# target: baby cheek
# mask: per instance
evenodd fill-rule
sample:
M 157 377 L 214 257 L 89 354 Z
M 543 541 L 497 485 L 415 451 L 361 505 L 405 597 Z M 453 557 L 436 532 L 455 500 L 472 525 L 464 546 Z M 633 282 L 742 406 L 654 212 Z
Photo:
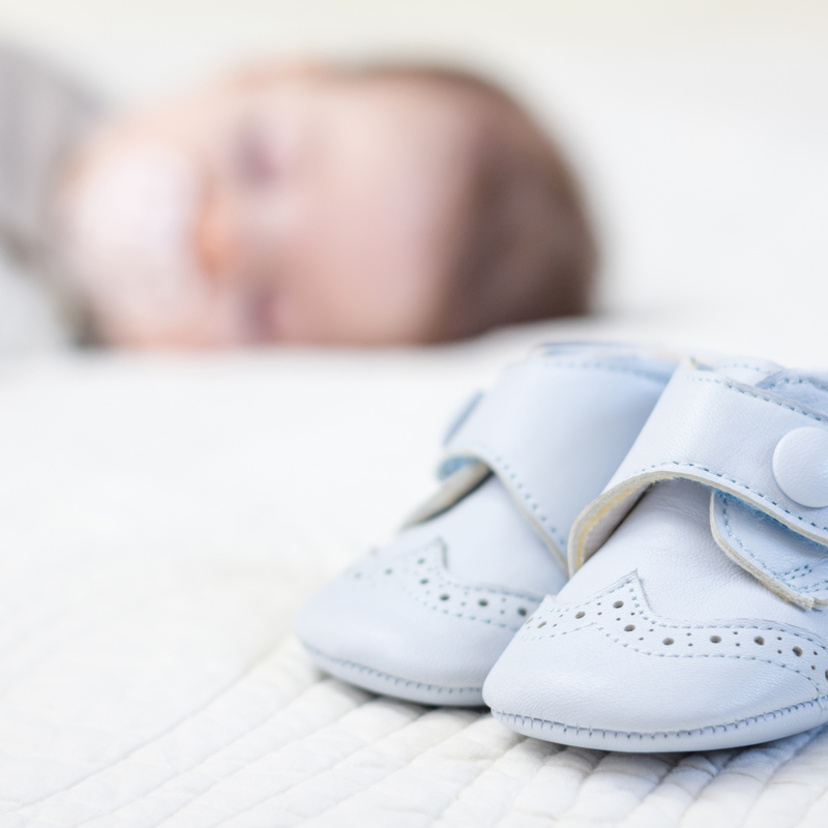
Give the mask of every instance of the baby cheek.
M 375 267 L 341 273 L 335 287 L 319 285 L 316 292 L 307 298 L 308 315 L 312 320 L 320 338 L 325 341 L 361 345 L 377 345 L 401 343 L 418 339 L 421 313 L 416 304 L 407 302 L 404 296 L 406 292 L 399 289 L 392 274 Z
M 232 336 L 229 298 L 209 286 L 193 252 L 193 224 L 201 195 L 197 170 L 184 158 L 163 148 L 140 148 L 109 157 L 87 171 L 76 182 L 65 200 L 64 223 L 67 252 L 80 287 L 87 297 L 104 335 L 115 344 L 160 345 L 207 344 L 211 338 L 223 342 Z

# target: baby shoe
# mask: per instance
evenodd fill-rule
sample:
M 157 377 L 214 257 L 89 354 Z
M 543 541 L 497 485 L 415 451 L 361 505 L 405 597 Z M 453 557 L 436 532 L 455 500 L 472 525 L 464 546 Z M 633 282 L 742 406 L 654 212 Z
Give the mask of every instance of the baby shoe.
M 389 545 L 365 557 L 321 589 L 298 613 L 293 629 L 318 665 L 333 675 L 373 691 L 428 704 L 480 705 L 484 678 L 512 636 L 547 593 L 557 592 L 566 581 L 566 547 L 569 530 L 580 509 L 599 493 L 631 445 L 675 368 L 674 362 L 628 348 L 604 345 L 553 345 L 539 349 L 526 360 L 508 368 L 490 391 L 477 397 L 450 431 L 441 468 L 442 487 Z
M 828 377 L 784 370 L 769 362 L 746 361 L 679 367 L 635 443 L 603 493 L 577 517 L 569 542 L 570 568 L 575 574 L 556 597 L 547 597 L 508 646 L 485 682 L 484 699 L 499 720 L 520 733 L 576 746 L 627 751 L 693 751 L 742 746 L 790 735 L 828 721 L 828 452 Z

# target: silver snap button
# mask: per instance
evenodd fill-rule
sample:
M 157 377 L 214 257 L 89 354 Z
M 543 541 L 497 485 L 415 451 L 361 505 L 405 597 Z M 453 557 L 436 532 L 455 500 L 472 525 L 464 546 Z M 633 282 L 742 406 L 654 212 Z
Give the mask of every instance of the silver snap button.
M 814 508 L 823 508 L 828 506 L 828 430 L 812 427 L 803 427 L 791 431 L 779 441 L 774 451 L 772 463 L 773 473 L 779 487 L 790 499 L 803 506 Z

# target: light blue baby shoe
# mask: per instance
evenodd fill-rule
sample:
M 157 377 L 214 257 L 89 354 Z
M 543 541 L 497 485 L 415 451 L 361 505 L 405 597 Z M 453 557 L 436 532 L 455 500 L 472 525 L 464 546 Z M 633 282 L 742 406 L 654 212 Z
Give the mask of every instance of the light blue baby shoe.
M 741 746 L 787 736 L 827 722 L 828 718 L 828 376 L 786 370 L 769 361 L 742 360 L 687 364 L 678 368 L 635 443 L 603 493 L 577 518 L 568 544 L 572 577 L 556 597 L 547 597 L 508 646 L 485 682 L 484 697 L 498 719 L 520 733 L 566 744 L 611 750 L 642 751 L 698 751 Z
M 634 441 L 676 366 L 672 360 L 626 346 L 576 344 L 546 346 L 505 370 L 495 385 L 468 407 L 450 433 L 441 467 L 442 486 L 389 545 L 368 555 L 326 585 L 308 601 L 295 618 L 294 630 L 314 660 L 332 675 L 379 693 L 428 704 L 481 705 L 483 680 L 503 649 L 546 594 L 555 594 L 566 582 L 567 537 L 575 517 L 603 488 Z

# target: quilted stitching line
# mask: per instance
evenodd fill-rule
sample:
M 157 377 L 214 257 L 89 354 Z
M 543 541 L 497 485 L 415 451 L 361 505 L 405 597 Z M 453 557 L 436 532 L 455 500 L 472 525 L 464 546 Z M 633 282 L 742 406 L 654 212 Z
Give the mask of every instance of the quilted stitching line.
M 318 681 L 302 689 L 300 693 L 285 706 L 274 711 L 251 727 L 236 736 L 229 742 L 210 752 L 201 758 L 199 762 L 174 778 L 178 778 L 186 773 L 196 771 L 216 755 L 245 738 L 251 733 L 262 727 L 266 727 L 274 720 L 285 714 L 292 704 L 313 686 L 324 683 L 340 683 L 339 679 L 332 676 L 322 681 Z M 279 751 L 289 748 L 297 742 L 311 737 L 320 731 L 338 724 L 344 718 L 353 714 L 365 705 L 377 701 L 373 699 L 362 703 L 339 714 L 337 718 L 326 722 L 321 726 L 308 733 L 300 734 L 278 744 L 277 749 Z M 198 801 L 197 797 L 203 796 L 210 791 L 217 785 L 235 777 L 244 771 L 246 766 L 242 765 L 223 777 L 215 779 L 204 789 L 198 792 L 197 796 L 183 803 L 164 816 L 160 826 L 194 803 Z M 293 789 L 290 787 L 245 809 L 212 825 L 225 825 L 228 820 L 234 820 L 268 800 L 276 798 Z M 142 798 L 160 789 L 171 780 L 165 780 L 165 782 L 146 792 L 138 798 Z M 256 762 L 268 754 L 268 750 L 256 757 Z M 352 756 L 353 752 L 343 757 L 339 761 L 343 761 Z M 109 814 L 97 815 L 92 819 L 97 819 L 101 816 L 108 816 Z M 132 801 L 121 807 L 127 807 L 138 799 Z M 81 828 L 85 822 L 73 828 Z M 119 808 L 109 813 L 118 813 Z M 409 726 L 410 722 L 403 725 L 403 728 Z M 371 692 L 366 690 L 361 692 L 368 694 Z M 329 770 L 333 765 L 324 770 Z
M 764 787 L 757 794 L 753 805 L 748 813 L 753 813 L 756 802 L 764 791 L 769 789 L 774 783 L 778 784 L 778 777 L 784 766 L 787 771 L 787 766 L 798 758 L 824 731 L 824 726 L 818 726 L 810 730 L 795 735 L 795 748 L 791 751 L 785 757 L 782 762 L 776 762 L 773 768 L 771 775 L 764 780 Z M 789 743 L 790 736 L 785 741 Z M 777 751 L 780 746 L 776 746 Z
M 237 813 L 222 819 L 218 822 L 213 824 L 210 828 L 219 828 L 231 822 L 235 823 L 239 817 L 247 814 L 255 809 L 280 798 L 285 793 L 291 792 L 295 788 L 289 787 L 285 791 L 270 795 Z M 308 822 L 316 822 L 344 803 L 350 801 L 355 794 L 349 792 L 346 796 L 333 802 L 313 815 L 297 814 L 297 824 Z M 401 767 L 391 768 L 380 778 L 358 792 L 358 796 L 371 790 L 404 768 L 410 767 L 417 757 Z M 363 746 L 341 758 L 326 769 L 327 773 L 342 765 L 354 755 L 364 749 L 367 745 Z M 382 738 L 387 738 L 406 729 L 429 714 L 430 711 L 420 715 L 415 719 Z M 459 734 L 453 733 L 431 746 L 429 750 L 433 749 Z M 474 721 L 464 727 L 463 730 L 476 723 L 484 714 L 476 714 Z M 414 706 L 413 702 L 405 702 Z M 461 711 L 455 710 L 455 715 Z
M 220 688 L 200 705 L 186 714 L 168 727 L 160 730 L 152 736 L 131 747 L 108 765 L 97 769 L 76 780 L 70 785 L 58 791 L 54 791 L 25 803 L 22 807 L 7 813 L 16 814 L 38 805 L 55 797 L 76 789 L 89 780 L 111 771 L 113 766 L 129 759 L 148 745 L 173 732 L 185 722 L 193 719 L 213 704 L 220 698 L 233 690 L 238 681 L 251 673 L 275 650 L 280 646 L 282 642 L 267 647 L 263 653 L 235 676 L 225 685 Z
M 668 786 L 676 786 L 685 794 L 689 794 L 676 814 L 676 825 L 680 824 L 689 808 L 720 775 L 727 770 L 734 757 L 738 758 L 742 752 L 738 749 L 718 749 L 712 752 L 686 754 L 672 766 L 669 773 L 664 777 L 658 787 L 650 793 L 658 796 Z M 646 808 L 649 803 L 645 797 L 632 813 L 630 821 L 633 825 L 640 810 Z M 688 784 L 685 775 L 687 771 L 693 772 L 697 777 L 694 784 Z
M 42 662 L 51 657 L 62 648 L 67 646 L 68 641 L 77 639 L 105 623 L 110 623 L 124 614 L 149 605 L 163 596 L 167 596 L 175 592 L 176 587 L 166 586 L 162 588 L 156 586 L 155 589 L 148 588 L 144 591 L 131 595 L 129 601 L 105 606 L 104 611 L 82 616 L 82 623 L 73 630 L 72 639 L 62 639 L 41 652 L 41 656 L 31 663 L 28 670 L 16 672 L 14 678 L 6 682 L 0 692 L 1 700 L 22 681 L 28 678 L 30 673 L 38 669 Z M 56 614 L 49 615 L 46 623 L 50 626 L 61 626 L 63 616 L 67 614 L 65 610 Z M 20 637 L 16 643 L 27 643 L 27 639 Z M 85 600 L 89 599 L 85 592 Z
M 538 775 L 544 769 L 546 761 L 539 761 L 529 777 L 521 780 L 522 785 L 521 789 L 513 791 L 511 796 L 505 799 L 499 806 L 500 814 L 489 824 L 493 826 L 502 826 L 502 821 L 510 816 L 514 817 L 514 804 L 524 794 L 525 790 L 533 786 Z M 507 761 L 514 752 L 525 752 L 528 746 L 526 738 L 520 737 L 520 741 L 509 748 L 497 759 L 489 765 L 467 785 L 465 789 L 471 789 L 486 772 L 496 769 L 499 763 Z M 567 746 L 545 743 L 542 746 L 550 752 L 552 756 L 566 752 Z M 444 817 L 445 811 L 439 816 Z
M 73 828 L 79 828 L 90 823 L 118 813 L 149 797 L 172 782 L 194 772 L 220 753 L 235 745 L 260 728 L 265 727 L 280 716 L 304 693 L 318 681 L 302 688 L 282 707 L 273 711 L 240 732 L 227 742 L 207 752 L 193 765 L 170 776 L 160 783 L 142 792 L 131 799 L 104 813 L 98 813 L 73 826 Z M 162 822 L 156 824 L 161 825 L 196 801 L 195 797 L 183 803 L 164 816 Z M 205 795 L 220 781 L 225 781 L 241 771 L 239 769 L 220 780 L 216 779 L 197 793 L 198 797 Z M 278 748 L 282 749 L 303 738 L 307 738 L 308 734 L 301 734 L 280 744 Z M 332 676 L 325 681 L 331 682 L 336 681 Z M 344 715 L 353 711 L 349 710 Z
M 478 762 L 477 765 L 478 769 L 472 778 L 463 780 L 462 788 L 459 788 L 456 797 L 453 801 L 446 802 L 445 806 L 435 815 L 435 822 L 439 822 L 443 820 L 446 814 L 459 798 L 461 792 L 472 788 L 476 782 L 501 761 L 516 747 L 520 746 L 521 742 L 526 740 L 521 740 L 517 745 L 511 748 L 499 757 L 489 761 L 484 765 Z M 507 815 L 509 808 L 508 804 L 503 807 L 502 817 Z

